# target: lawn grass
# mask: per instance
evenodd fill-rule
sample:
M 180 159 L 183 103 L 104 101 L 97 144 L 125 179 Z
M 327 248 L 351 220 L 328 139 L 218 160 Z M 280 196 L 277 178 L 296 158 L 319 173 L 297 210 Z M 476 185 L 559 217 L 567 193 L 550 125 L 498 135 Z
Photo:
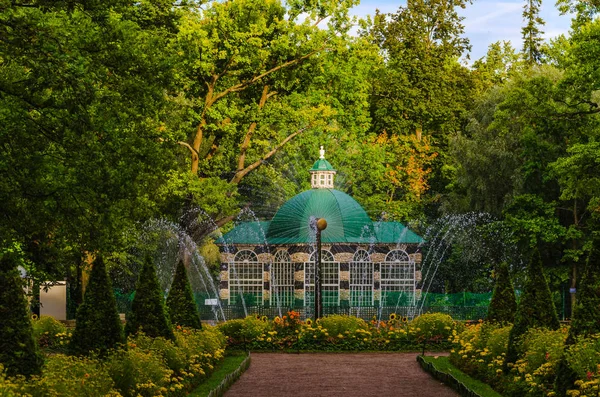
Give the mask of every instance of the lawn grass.
M 206 397 L 214 389 L 219 386 L 226 376 L 236 370 L 241 364 L 247 356 L 246 353 L 238 352 L 225 356 L 224 360 L 211 375 L 208 379 L 191 392 L 190 391 L 189 396 L 198 397 Z
M 472 378 L 455 367 L 450 363 L 448 357 L 440 356 L 436 358 L 433 356 L 423 356 L 424 361 L 432 364 L 437 371 L 450 375 L 460 382 L 469 390 L 477 395 L 484 397 L 502 397 L 502 395 L 493 390 L 490 386 L 482 382 Z

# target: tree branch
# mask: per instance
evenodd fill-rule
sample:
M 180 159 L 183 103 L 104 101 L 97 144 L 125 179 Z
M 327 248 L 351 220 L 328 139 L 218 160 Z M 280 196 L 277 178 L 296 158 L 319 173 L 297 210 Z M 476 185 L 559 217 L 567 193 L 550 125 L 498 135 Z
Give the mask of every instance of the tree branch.
M 276 153 L 286 144 L 295 137 L 303 132 L 309 128 L 310 128 L 310 125 L 306 127 L 298 130 L 291 134 L 287 137 L 272 150 L 260 159 L 241 170 L 237 171 L 236 173 L 230 182 L 232 184 L 237 184 L 249 173 L 260 166 L 264 162 L 274 155 Z
M 238 172 L 244 169 L 247 150 L 250 144 L 252 136 L 257 126 L 257 122 L 255 121 L 251 123 L 245 136 L 240 150 L 240 154 L 238 158 L 238 162 L 237 171 Z M 269 86 L 265 85 L 262 92 L 258 107 L 259 112 L 262 110 L 267 100 L 273 93 L 269 93 Z
M 287 67 L 303 61 L 308 58 L 320 51 L 322 51 L 325 47 L 321 47 L 320 49 L 312 51 L 309 53 L 300 57 L 284 63 L 274 67 L 244 82 L 234 85 L 215 95 L 214 95 L 212 103 L 216 102 L 216 101 L 232 92 L 237 92 L 241 91 L 260 80 L 264 77 L 275 72 Z

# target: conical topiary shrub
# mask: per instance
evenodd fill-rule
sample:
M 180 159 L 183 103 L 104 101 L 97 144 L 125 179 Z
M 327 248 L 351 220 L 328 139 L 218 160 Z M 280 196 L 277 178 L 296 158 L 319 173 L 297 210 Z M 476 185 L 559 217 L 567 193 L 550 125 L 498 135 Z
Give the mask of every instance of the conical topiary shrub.
M 151 258 L 147 257 L 140 273 L 136 290 L 132 305 L 132 311 L 128 317 L 125 330 L 128 335 L 134 334 L 140 330 L 150 337 L 161 337 L 172 340 L 175 339 L 169 318 L 166 312 L 163 294 L 156 274 L 156 270 Z
M 123 332 L 114 294 L 102 257 L 98 255 L 93 264 L 89 280 L 83 300 L 77 311 L 76 318 L 76 327 L 71 338 L 70 347 L 71 352 L 75 354 L 88 354 L 92 352 L 96 352 L 103 356 L 108 350 L 113 349 L 124 342 Z
M 504 262 L 497 266 L 495 274 L 495 285 L 491 301 L 488 310 L 487 321 L 501 324 L 514 322 L 515 315 L 517 308 L 515 293 L 510 277 L 508 264 Z
M 565 350 L 574 344 L 577 338 L 581 336 L 586 337 L 600 333 L 600 319 L 598 316 L 598 309 L 600 306 L 600 242 L 594 241 L 593 247 L 589 254 L 583 274 L 579 284 L 576 303 L 573 312 L 573 316 L 568 336 L 565 343 Z M 565 395 L 567 390 L 575 388 L 574 383 L 576 379 L 576 374 L 568 365 L 564 357 L 560 362 L 557 371 L 556 389 L 559 395 Z
M 167 300 L 167 306 L 171 321 L 173 325 L 177 325 L 199 329 L 201 328 L 201 324 L 196 303 L 194 299 L 191 287 L 188 279 L 186 270 L 183 261 L 179 261 Z
M 558 329 L 560 325 L 554 304 L 551 295 L 548 284 L 543 272 L 543 268 L 539 252 L 536 250 L 533 255 L 527 269 L 527 275 L 523 291 L 516 311 L 514 325 L 509 334 L 509 340 L 505 364 L 511 363 L 515 363 L 518 358 L 519 352 L 518 345 L 520 344 L 522 336 L 531 328 L 536 327 L 554 330 Z
M 8 375 L 23 375 L 27 376 L 40 373 L 42 360 L 34 340 L 30 312 L 23 288 L 23 282 L 17 267 L 20 262 L 16 252 L 0 253 L 0 363 L 5 368 Z

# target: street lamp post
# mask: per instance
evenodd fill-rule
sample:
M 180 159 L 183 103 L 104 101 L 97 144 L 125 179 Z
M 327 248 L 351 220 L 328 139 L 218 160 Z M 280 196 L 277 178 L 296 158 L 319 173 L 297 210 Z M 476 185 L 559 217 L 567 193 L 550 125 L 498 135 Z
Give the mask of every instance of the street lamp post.
M 316 224 L 316 236 L 315 277 L 315 320 L 321 318 L 323 314 L 322 296 L 321 285 L 322 274 L 321 263 L 322 258 L 321 251 L 321 232 L 327 228 L 327 221 L 323 218 L 318 218 Z

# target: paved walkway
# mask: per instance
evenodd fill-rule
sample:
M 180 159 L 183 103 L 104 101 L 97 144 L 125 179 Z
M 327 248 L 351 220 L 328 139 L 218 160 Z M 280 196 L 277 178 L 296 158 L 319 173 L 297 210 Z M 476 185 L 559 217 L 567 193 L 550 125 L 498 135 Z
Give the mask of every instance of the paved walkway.
M 416 361 L 417 353 L 390 353 L 332 354 L 323 353 L 307 354 L 252 353 L 250 367 L 225 395 L 226 397 L 315 396 L 364 397 L 371 396 L 384 397 L 393 396 L 454 397 L 459 396 L 452 389 L 440 383 L 423 370 Z

